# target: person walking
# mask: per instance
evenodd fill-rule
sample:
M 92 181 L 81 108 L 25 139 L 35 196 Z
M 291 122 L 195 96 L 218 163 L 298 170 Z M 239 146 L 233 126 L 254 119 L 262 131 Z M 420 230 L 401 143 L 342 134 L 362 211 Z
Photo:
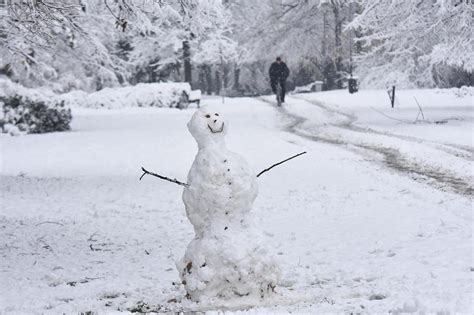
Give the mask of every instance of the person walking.
M 282 61 L 281 57 L 277 57 L 275 61 L 271 65 L 269 71 L 270 80 L 271 86 L 273 93 L 277 94 L 277 85 L 279 84 L 281 88 L 281 102 L 283 103 L 285 102 L 286 86 L 286 79 L 288 78 L 290 71 L 286 64 Z M 278 101 L 278 94 L 277 99 Z

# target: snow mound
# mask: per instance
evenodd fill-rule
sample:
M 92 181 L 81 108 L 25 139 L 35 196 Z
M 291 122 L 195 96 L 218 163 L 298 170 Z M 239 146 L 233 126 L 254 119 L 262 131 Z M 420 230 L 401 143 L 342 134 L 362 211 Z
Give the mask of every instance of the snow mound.
M 189 99 L 192 94 L 190 84 L 181 82 L 147 83 L 141 83 L 134 86 L 119 87 L 113 88 L 106 88 L 97 92 L 89 93 L 79 90 L 72 91 L 68 93 L 61 94 L 57 94 L 46 88 L 28 89 L 7 79 L 0 78 L 0 97 L 4 97 L 18 95 L 33 101 L 41 101 L 47 103 L 58 103 L 63 102 L 67 106 L 83 108 L 107 108 L 111 109 L 115 108 L 136 107 L 158 107 L 187 108 Z
M 75 91 L 58 96 L 73 107 L 100 108 L 113 108 L 136 107 L 159 107 L 186 108 L 188 105 L 189 96 L 191 93 L 191 86 L 187 83 L 180 83 L 169 82 L 165 83 L 141 83 L 134 86 L 111 88 L 106 88 L 97 92 L 89 93 L 81 91 Z
M 19 84 L 15 83 L 8 79 L 0 77 L 0 97 L 9 97 L 17 95 L 30 100 L 35 101 L 43 101 L 41 102 L 49 103 L 57 97 L 57 94 L 48 89 L 44 88 L 39 88 L 33 89 L 27 88 Z
M 459 88 L 441 89 L 436 91 L 441 94 L 454 94 L 456 97 L 461 98 L 470 97 L 474 96 L 474 87 L 470 86 L 463 86 Z
M 15 136 L 27 133 L 44 133 L 58 131 L 65 131 L 70 129 L 70 124 L 72 117 L 70 108 L 56 98 L 53 93 L 41 90 L 33 90 L 25 88 L 8 80 L 0 80 L 0 124 L 2 132 Z

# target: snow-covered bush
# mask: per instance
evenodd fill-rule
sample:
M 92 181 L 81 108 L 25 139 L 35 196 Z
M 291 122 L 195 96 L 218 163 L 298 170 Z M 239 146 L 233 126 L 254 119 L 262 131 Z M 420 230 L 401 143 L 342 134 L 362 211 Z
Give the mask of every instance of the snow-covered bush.
M 32 89 L 26 88 L 5 78 L 0 78 L 0 124 L 4 133 L 8 133 L 12 135 L 17 135 L 23 133 L 44 133 L 49 132 L 70 130 L 69 124 L 72 119 L 71 111 L 65 102 L 59 99 L 56 94 L 47 89 Z
M 461 98 L 466 97 L 470 97 L 474 96 L 474 87 L 463 86 L 457 89 L 452 89 L 454 94 L 458 97 Z
M 32 100 L 20 95 L 4 97 L 0 96 L 0 102 L 3 114 L 2 122 L 3 126 L 3 131 L 13 135 L 17 135 L 21 132 L 28 133 L 42 133 L 58 131 L 65 131 L 70 129 L 70 123 L 72 119 L 71 110 L 64 105 L 64 102 L 59 102 L 45 103 L 44 101 Z
M 454 94 L 456 97 L 461 98 L 474 97 L 474 87 L 470 86 L 463 86 L 459 88 L 443 89 L 441 89 L 437 90 L 437 93 L 444 94 Z
M 68 93 L 61 94 L 57 94 L 49 89 L 43 88 L 29 89 L 19 84 L 13 83 L 10 79 L 0 77 L 0 97 L 19 95 L 34 101 L 41 101 L 47 104 L 64 102 L 64 105 L 69 107 L 90 108 L 113 108 L 136 107 L 158 107 L 187 108 L 191 89 L 190 84 L 182 82 L 142 83 L 132 86 L 109 88 L 105 88 L 99 91 L 91 93 L 79 90 L 75 90 Z
M 157 107 L 186 108 L 188 105 L 189 96 L 191 93 L 191 86 L 187 83 L 141 83 L 134 86 L 130 86 L 113 88 L 106 88 L 96 92 L 90 93 L 79 91 L 75 91 L 57 96 L 68 105 L 75 107 L 100 108 L 146 107 Z

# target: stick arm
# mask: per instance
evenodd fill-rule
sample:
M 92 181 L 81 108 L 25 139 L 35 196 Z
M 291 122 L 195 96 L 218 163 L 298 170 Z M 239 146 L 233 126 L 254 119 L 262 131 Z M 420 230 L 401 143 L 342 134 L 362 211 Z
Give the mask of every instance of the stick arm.
M 143 167 L 141 167 L 141 169 L 143 172 L 144 173 L 140 176 L 139 180 L 143 180 L 141 179 L 146 175 L 150 175 L 158 178 L 164 180 L 174 183 L 181 186 L 188 187 L 189 187 L 189 184 L 182 182 L 178 181 L 176 178 L 172 179 L 155 173 L 151 172 L 147 170 Z
M 274 164 L 271 166 L 263 170 L 259 173 L 257 174 L 257 178 L 266 172 L 267 172 L 273 168 L 290 160 L 299 156 L 308 153 L 305 151 L 290 157 L 284 160 Z

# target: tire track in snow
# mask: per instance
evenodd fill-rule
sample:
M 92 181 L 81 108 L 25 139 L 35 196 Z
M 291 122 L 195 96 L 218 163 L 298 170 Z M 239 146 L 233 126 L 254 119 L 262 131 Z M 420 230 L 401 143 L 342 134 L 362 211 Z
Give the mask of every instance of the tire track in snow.
M 308 119 L 289 112 L 283 107 L 276 107 L 276 104 L 264 98 L 259 98 L 264 102 L 270 104 L 276 108 L 289 122 L 284 129 L 289 132 L 312 141 L 326 143 L 340 146 L 355 153 L 362 154 L 361 150 L 373 160 L 381 162 L 389 168 L 406 175 L 416 181 L 423 182 L 442 191 L 450 191 L 461 195 L 470 196 L 474 196 L 474 189 L 469 180 L 460 177 L 447 170 L 433 167 L 428 165 L 419 163 L 404 156 L 395 148 L 359 142 L 337 135 L 326 135 L 322 133 L 315 134 L 308 130 L 304 126 Z M 337 124 L 328 124 L 329 126 L 343 129 L 353 132 L 369 134 L 398 138 L 399 140 L 423 144 L 423 140 L 413 137 L 414 139 L 407 138 L 391 134 L 386 135 L 373 130 L 368 130 L 353 125 L 356 117 L 336 110 L 330 109 L 323 105 L 310 102 L 310 104 L 315 105 L 333 114 L 338 114 L 348 118 L 348 121 Z M 467 157 L 455 155 L 456 157 L 465 159 Z M 453 153 L 440 149 L 449 154 Z M 466 160 L 473 160 L 471 156 Z M 460 150 L 470 151 L 465 149 Z

